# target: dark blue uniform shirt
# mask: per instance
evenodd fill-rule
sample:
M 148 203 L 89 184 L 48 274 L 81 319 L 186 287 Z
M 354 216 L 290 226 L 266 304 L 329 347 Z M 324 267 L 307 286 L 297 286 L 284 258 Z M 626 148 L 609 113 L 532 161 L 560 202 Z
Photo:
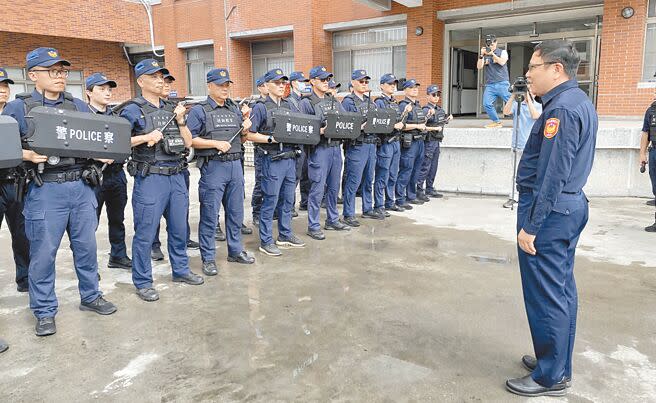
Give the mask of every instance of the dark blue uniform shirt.
M 534 191 L 534 200 L 530 215 L 523 228 L 525 232 L 535 236 L 546 218 L 551 212 L 556 201 L 561 193 L 580 193 L 586 183 L 593 164 L 598 124 L 597 114 L 587 95 L 579 88 L 576 80 L 569 80 L 553 89 L 542 97 L 543 113 L 533 126 L 521 160 L 518 167 L 517 183 L 521 188 Z
M 7 104 L 1 114 L 13 117 L 18 123 L 21 137 L 24 137 L 27 133 L 27 123 L 25 119 L 25 104 L 23 100 L 19 99 L 15 99 Z M 51 100 L 46 98 L 43 104 L 50 107 L 56 107 L 64 103 L 64 94 L 62 93 L 57 100 Z M 76 107 L 77 111 L 84 112 L 90 112 L 87 104 L 80 99 L 74 98 L 73 101 Z M 42 94 L 34 90 L 32 94 L 35 101 L 42 102 L 43 99 Z
M 649 133 L 650 123 L 651 118 L 652 114 L 652 107 L 650 106 L 645 113 L 644 119 L 643 122 L 642 131 L 645 132 Z
M 320 118 L 323 126 L 326 119 L 323 112 L 322 108 L 314 108 L 314 105 L 312 103 L 312 98 L 315 96 L 314 93 L 312 97 L 303 97 L 299 105 L 300 112 L 305 114 L 312 115 L 316 116 Z M 334 99 L 334 104 L 335 109 L 340 111 L 344 111 L 342 104 L 336 99 Z M 324 99 L 329 102 L 333 101 L 330 97 L 326 95 Z
M 351 96 L 346 96 L 342 101 L 342 105 L 344 109 L 348 112 L 360 112 L 357 108 L 355 104 L 355 102 L 353 98 L 354 97 L 358 97 L 354 93 L 352 98 Z M 365 95 L 364 94 L 363 99 L 364 102 L 368 102 L 369 97 Z
M 250 117 L 252 125 L 249 132 L 256 133 L 260 133 L 260 130 L 266 127 L 267 121 L 267 110 L 264 102 L 257 102 L 253 107 Z M 292 112 L 299 112 L 296 108 L 286 100 L 282 99 L 280 102 L 280 106 L 287 105 Z M 272 100 L 268 95 L 267 100 Z
M 195 138 L 205 132 L 206 115 L 202 105 L 194 105 L 190 110 L 187 116 L 187 125 L 193 137 Z M 212 98 L 208 96 L 207 100 L 209 104 L 213 109 L 222 108 L 226 108 L 232 110 L 235 114 L 237 116 L 239 125 L 243 124 L 242 114 L 234 106 L 230 107 L 225 104 L 223 106 L 219 106 Z

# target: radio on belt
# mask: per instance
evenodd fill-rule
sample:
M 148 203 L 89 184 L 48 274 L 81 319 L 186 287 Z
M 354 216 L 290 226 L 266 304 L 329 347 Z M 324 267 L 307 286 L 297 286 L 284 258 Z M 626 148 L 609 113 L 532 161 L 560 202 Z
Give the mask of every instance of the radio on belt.
M 118 161 L 122 161 L 128 158 L 131 152 L 131 127 L 128 121 L 120 117 L 65 110 L 51 107 L 40 106 L 33 108 L 26 117 L 28 124 L 28 134 L 25 139 L 29 144 L 30 149 L 42 155 L 64 157 L 110 159 Z

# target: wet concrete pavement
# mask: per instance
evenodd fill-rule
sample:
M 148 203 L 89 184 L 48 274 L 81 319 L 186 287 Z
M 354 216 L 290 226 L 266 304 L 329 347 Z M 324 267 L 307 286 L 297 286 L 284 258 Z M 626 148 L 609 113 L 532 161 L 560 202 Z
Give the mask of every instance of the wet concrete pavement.
M 137 299 L 129 273 L 106 268 L 109 247 L 105 219 L 100 224 L 98 240 L 103 292 L 120 310 L 109 318 L 78 310 L 79 296 L 66 240 L 58 255 L 57 293 L 60 303 L 56 336 L 36 338 L 26 295 L 15 292 L 8 230 L 0 231 L 0 279 L 0 335 L 12 345 L 9 351 L 0 355 L 0 401 L 260 401 L 265 402 L 288 401 L 523 401 L 503 390 L 505 378 L 525 375 L 519 358 L 532 350 L 522 299 L 513 233 L 514 213 L 501 208 L 502 198 L 451 195 L 381 222 L 363 221 L 363 226 L 346 234 L 328 232 L 326 241 L 313 241 L 305 235 L 306 213 L 293 220 L 295 230 L 309 245 L 301 250 L 284 250 L 281 258 L 266 257 L 257 251 L 257 235 L 245 236 L 246 247 L 258 258 L 254 266 L 227 264 L 225 243 L 219 243 L 217 260 L 222 272 L 199 287 L 171 283 L 168 260 L 154 266 L 155 282 L 162 299 L 152 304 Z M 580 306 L 572 389 L 562 401 L 577 402 L 656 401 L 656 235 L 645 233 L 641 228 L 653 222 L 653 210 L 644 206 L 644 199 L 592 199 L 591 220 L 581 240 L 576 269 Z M 192 185 L 192 231 L 194 240 L 198 215 L 196 190 Z M 190 251 L 192 270 L 200 272 L 199 251 Z M 193 169 L 192 183 L 197 183 L 197 169 Z M 131 211 L 127 226 L 131 235 Z

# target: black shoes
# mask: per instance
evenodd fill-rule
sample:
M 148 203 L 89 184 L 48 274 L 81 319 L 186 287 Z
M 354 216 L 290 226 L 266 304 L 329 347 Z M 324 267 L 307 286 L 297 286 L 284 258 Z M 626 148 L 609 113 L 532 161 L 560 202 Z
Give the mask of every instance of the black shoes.
M 300 211 L 307 211 L 308 207 L 307 209 L 307 205 L 300 205 L 299 208 Z
M 510 392 L 522 396 L 530 397 L 547 396 L 564 396 L 566 393 L 566 384 L 564 379 L 551 387 L 545 387 L 535 382 L 530 374 L 524 377 L 512 379 L 506 381 L 506 389 Z
M 293 208 L 292 213 L 292 218 L 294 218 L 298 217 L 298 213 L 295 208 L 294 210 Z
M 227 258 L 228 262 L 233 262 L 241 264 L 252 264 L 255 262 L 255 258 L 249 255 L 246 251 L 241 251 L 238 255 L 232 256 L 228 256 Z
M 426 191 L 426 195 L 432 198 L 442 198 L 443 196 L 443 194 L 438 193 L 436 190 L 432 189 Z
M 80 311 L 91 311 L 101 315 L 110 315 L 116 312 L 117 310 L 116 306 L 112 303 L 106 300 L 101 296 L 92 301 L 87 303 L 83 302 L 82 301 L 79 307 Z
M 205 275 L 210 276 L 216 276 L 218 273 L 218 269 L 215 262 L 213 261 L 210 261 L 206 262 L 202 262 L 202 271 Z
M 224 232 L 222 231 L 220 223 L 218 223 L 215 232 L 215 240 L 218 241 L 224 241 L 226 240 L 226 236 Z
M 249 227 L 242 223 L 241 230 L 241 234 L 244 235 L 249 235 L 253 234 L 253 229 Z
M 325 237 L 324 233 L 320 230 L 315 230 L 313 231 L 308 229 L 307 234 L 307 235 L 316 240 L 323 240 L 326 238 Z
M 201 285 L 205 282 L 204 281 L 203 277 L 194 273 L 190 271 L 186 275 L 179 277 L 173 277 L 173 282 L 180 282 L 185 283 L 189 285 Z
M 417 194 L 417 200 L 424 202 L 430 202 L 430 198 L 422 191 L 418 191 Z
M 405 211 L 405 209 L 398 205 L 394 204 L 390 207 L 386 207 L 385 210 L 388 211 L 401 212 Z
M 341 221 L 342 223 L 351 227 L 359 227 L 360 225 L 359 221 L 353 217 L 343 217 L 343 219 Z
M 413 208 L 413 206 L 407 202 L 399 206 L 405 210 L 412 210 Z
M 143 300 L 147 302 L 153 302 L 158 300 L 159 299 L 159 295 L 157 291 L 153 288 L 143 288 L 141 289 L 137 289 L 136 292 L 139 297 Z
M 127 270 L 131 270 L 132 266 L 132 262 L 130 258 L 126 257 L 116 257 L 110 256 L 107 267 L 110 268 L 115 268 Z M 152 256 L 152 252 L 151 250 L 151 254 Z M 162 254 L 162 258 L 163 260 L 163 256 Z
M 338 205 L 342 205 L 343 203 L 343 199 L 342 197 L 338 197 L 337 199 L 337 203 Z
M 513 205 L 517 203 L 516 201 L 512 199 L 508 199 L 503 205 L 503 208 L 509 208 L 513 207 Z
M 199 243 L 195 241 L 191 240 L 188 240 L 186 244 L 188 250 L 189 249 L 198 250 L 200 247 Z
M 645 227 L 645 231 L 648 232 L 656 232 L 656 221 L 655 223 L 647 227 Z
M 384 220 L 385 217 L 383 213 L 378 211 L 372 210 L 373 211 L 364 212 L 361 217 L 364 218 L 366 218 L 378 220 Z
M 301 241 L 301 239 L 296 236 L 292 234 L 291 237 L 287 238 L 279 236 L 275 243 L 278 246 L 289 247 L 293 247 L 298 248 L 305 247 L 305 243 Z
M 17 291 L 21 293 L 25 293 L 29 291 L 29 287 L 27 282 L 23 283 L 17 284 Z
M 424 203 L 424 202 L 418 199 L 411 199 L 413 200 L 408 200 L 409 205 L 410 204 L 419 205 L 423 205 Z M 405 204 L 404 207 L 405 209 Z
M 9 346 L 4 340 L 0 339 L 0 353 L 2 353 L 8 350 Z
M 522 358 L 522 365 L 523 365 L 525 369 L 532 372 L 537 366 L 537 359 L 529 355 L 524 355 Z M 565 376 L 564 381 L 567 388 L 571 387 L 571 378 Z
M 35 328 L 35 334 L 38 336 L 48 336 L 56 333 L 55 317 L 46 317 L 38 319 Z
M 273 243 L 266 245 L 260 245 L 259 250 L 267 255 L 276 257 L 282 255 L 282 253 L 277 246 Z
M 656 199 L 650 199 L 652 200 L 648 200 L 646 203 L 647 206 L 656 206 Z
M 337 222 L 331 223 L 326 222 L 324 226 L 325 231 L 326 230 L 345 231 L 350 231 L 351 227 L 345 224 L 340 221 L 335 221 Z
M 160 247 L 153 247 L 151 251 L 151 259 L 155 261 L 160 261 L 164 260 L 164 255 L 162 252 Z

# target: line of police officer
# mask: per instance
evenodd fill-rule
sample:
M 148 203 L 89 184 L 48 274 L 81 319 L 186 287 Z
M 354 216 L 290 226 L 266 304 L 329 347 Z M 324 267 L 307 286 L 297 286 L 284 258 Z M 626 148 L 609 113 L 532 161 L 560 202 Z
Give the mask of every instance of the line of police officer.
M 255 143 L 256 187 L 253 193 L 253 219 L 259 229 L 260 251 L 271 256 L 281 256 L 280 248 L 298 248 L 306 245 L 291 229 L 296 185 L 303 184 L 301 204 L 308 203 L 308 235 L 317 241 L 325 238 L 319 223 L 321 205 L 328 211 L 324 229 L 344 232 L 360 225 L 355 216 L 355 195 L 359 187 L 363 190 L 363 218 L 384 219 L 390 210 L 401 211 L 421 202 L 413 189 L 427 180 L 427 189 L 432 189 L 437 152 L 425 163 L 429 178 L 421 177 L 424 141 L 438 143 L 442 136 L 425 138 L 425 133 L 441 132 L 446 116 L 439 106 L 439 88 L 433 84 L 427 91 L 432 102 L 423 109 L 416 101 L 419 83 L 410 79 L 403 84 L 406 98 L 399 107 L 392 97 L 398 81 L 391 73 L 380 78 L 384 95 L 375 102 L 367 96 L 369 77 L 363 69 L 352 72 L 353 91 L 340 103 L 334 97 L 338 87 L 324 66 L 313 67 L 307 80 L 301 71 L 292 74 L 293 95 L 284 100 L 285 87 L 289 79 L 279 68 L 271 70 L 257 82 L 262 96 L 250 108 L 238 105 L 229 98 L 231 82 L 227 69 L 213 69 L 207 74 L 208 98 L 190 108 L 168 101 L 165 86 L 174 78 L 153 58 L 139 62 L 133 70 L 142 94 L 112 110 L 109 106 L 116 82 L 97 72 L 86 79 L 88 104 L 65 91 L 69 63 L 54 48 L 38 48 L 26 54 L 27 73 L 37 88 L 31 93 L 20 94 L 1 111 L 15 120 L 22 140 L 24 164 L 17 168 L 2 169 L 1 215 L 7 218 L 11 232 L 19 291 L 29 291 L 31 309 L 37 319 L 35 333 L 40 336 L 54 334 L 58 304 L 54 291 L 56 254 L 65 231 L 69 235 L 81 298 L 80 309 L 108 316 L 117 310 L 100 292 L 95 233 L 103 205 L 107 206 L 110 246 L 109 268 L 131 269 L 137 295 L 146 302 L 160 299 L 153 285 L 151 258 L 156 259 L 160 218 L 166 218 L 172 281 L 195 285 L 204 284 L 204 279 L 190 270 L 187 249 L 194 246 L 188 224 L 189 188 L 186 149 L 193 147 L 198 155 L 200 212 L 199 235 L 203 274 L 216 276 L 215 238 L 221 230 L 217 220 L 221 203 L 225 206 L 228 261 L 251 265 L 256 259 L 244 250 L 242 240 L 244 201 L 243 141 Z M 32 149 L 34 126 L 40 125 L 33 115 L 57 110 L 91 113 L 99 119 L 128 121 L 131 155 L 126 169 L 134 178 L 132 201 L 134 228 L 130 260 L 125 241 L 124 210 L 127 203 L 127 179 L 123 169 L 126 161 L 95 157 L 59 157 L 39 154 Z M 385 109 L 395 117 L 386 134 L 367 131 L 369 111 Z M 342 138 L 327 126 L 341 123 L 330 118 L 331 113 L 341 113 L 357 123 L 348 140 Z M 343 160 L 340 145 L 344 146 L 347 161 L 343 215 L 340 221 L 337 205 Z M 295 141 L 294 129 L 317 141 Z M 299 115 L 314 119 L 308 126 L 298 125 Z M 301 83 L 310 83 L 311 95 L 303 96 Z M 0 84 L 14 83 L 0 69 Z M 274 241 L 273 228 L 274 214 L 278 222 L 278 236 Z M 30 180 L 25 192 L 15 185 L 25 183 L 28 176 Z M 114 140 L 105 133 L 106 146 Z

